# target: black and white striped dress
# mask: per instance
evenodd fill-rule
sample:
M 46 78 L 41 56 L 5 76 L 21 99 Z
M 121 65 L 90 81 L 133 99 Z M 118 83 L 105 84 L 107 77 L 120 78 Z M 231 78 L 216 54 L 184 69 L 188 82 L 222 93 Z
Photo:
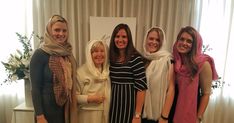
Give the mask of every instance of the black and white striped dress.
M 111 88 L 111 102 L 110 106 L 109 119 L 110 123 L 131 123 L 132 121 L 133 115 L 135 111 L 136 92 L 142 90 L 146 90 L 147 88 L 146 80 L 145 71 L 144 65 L 141 57 L 139 56 L 133 56 L 130 61 L 124 64 L 116 62 L 117 63 L 110 63 L 110 68 Z

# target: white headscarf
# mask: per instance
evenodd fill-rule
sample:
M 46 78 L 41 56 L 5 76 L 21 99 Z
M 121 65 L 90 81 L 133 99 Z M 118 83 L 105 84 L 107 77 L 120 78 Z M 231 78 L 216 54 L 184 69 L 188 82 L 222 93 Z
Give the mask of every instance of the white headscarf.
M 144 53 L 143 55 L 147 58 L 151 60 L 161 59 L 159 58 L 167 56 L 173 57 L 172 56 L 166 49 L 167 41 L 166 43 L 165 33 L 162 28 L 158 27 L 153 27 L 149 29 L 145 35 L 144 39 L 144 43 L 143 47 Z M 146 50 L 147 41 L 147 37 L 149 33 L 153 30 L 155 29 L 157 29 L 161 30 L 161 31 L 163 34 L 163 40 L 161 40 L 162 42 L 162 44 L 160 48 L 157 52 L 151 53 Z
M 105 79 L 109 77 L 109 71 L 108 58 L 109 54 L 108 56 L 107 44 L 104 41 L 100 40 L 91 40 L 93 41 L 89 41 L 86 48 L 86 63 L 85 63 L 88 67 L 89 70 L 94 77 L 100 79 L 102 78 Z M 92 59 L 91 52 L 92 46 L 96 43 L 98 42 L 102 42 L 103 45 L 105 50 L 105 57 L 106 55 L 103 65 L 103 69 L 101 73 L 97 68 L 96 68 L 94 63 Z

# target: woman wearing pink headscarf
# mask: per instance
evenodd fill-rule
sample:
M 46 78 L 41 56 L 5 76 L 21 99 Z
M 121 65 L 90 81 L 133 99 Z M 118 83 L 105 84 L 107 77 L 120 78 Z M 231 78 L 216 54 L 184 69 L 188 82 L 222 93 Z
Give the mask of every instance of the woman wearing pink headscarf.
M 211 93 L 211 84 L 212 80 L 214 80 L 218 78 L 213 59 L 207 55 L 202 53 L 202 40 L 201 35 L 192 27 L 188 26 L 181 29 L 178 35 L 175 43 L 173 49 L 173 53 L 175 62 L 174 66 L 176 77 L 176 82 L 178 85 L 178 92 L 179 90 L 176 106 L 174 118 L 174 123 L 197 123 L 201 122 L 202 118 L 207 106 L 209 101 L 209 97 Z M 197 96 L 201 96 L 199 102 Z M 198 90 L 201 89 L 201 91 Z

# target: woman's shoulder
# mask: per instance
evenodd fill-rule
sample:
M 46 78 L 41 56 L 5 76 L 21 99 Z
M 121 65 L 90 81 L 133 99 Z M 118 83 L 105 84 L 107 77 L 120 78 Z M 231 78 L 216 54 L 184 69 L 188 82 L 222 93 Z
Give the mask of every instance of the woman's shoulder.
M 146 66 L 150 61 L 141 55 L 139 54 L 136 54 L 132 55 L 132 56 L 129 62 L 129 63 L 134 66 L 137 65 L 141 65 Z
M 207 61 L 205 61 L 202 66 L 201 69 L 202 70 L 211 68 L 211 66 L 209 62 Z
M 39 48 L 35 50 L 32 56 L 32 59 L 36 59 L 41 60 L 49 59 L 49 54 L 48 54 L 44 51 L 41 49 Z
M 83 64 L 77 68 L 77 72 L 81 73 L 82 72 L 86 69 L 86 65 L 84 64 Z
M 131 56 L 132 59 L 138 58 L 142 58 L 141 59 L 145 57 L 143 56 L 139 53 L 135 53 L 132 55 Z
M 83 64 L 77 68 L 77 74 L 80 76 L 90 76 L 90 72 L 89 72 L 87 64 Z
M 77 68 L 77 75 L 79 76 L 83 76 L 85 72 L 85 67 L 86 69 L 85 64 L 83 64 Z
M 133 61 L 138 60 L 143 61 L 144 57 L 142 55 L 138 54 L 133 54 L 131 57 L 130 61 Z
M 34 51 L 34 55 L 49 56 L 49 54 L 48 54 L 40 48 L 39 48 Z

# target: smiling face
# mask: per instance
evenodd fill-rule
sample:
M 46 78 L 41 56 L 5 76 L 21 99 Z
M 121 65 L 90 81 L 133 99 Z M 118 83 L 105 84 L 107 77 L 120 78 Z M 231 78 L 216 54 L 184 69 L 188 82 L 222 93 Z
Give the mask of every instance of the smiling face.
M 189 33 L 185 32 L 183 32 L 177 42 L 177 43 L 176 47 L 179 53 L 184 54 L 189 53 L 191 51 L 193 43 L 193 39 L 191 35 Z
M 95 43 L 91 49 L 91 53 L 92 59 L 95 65 L 95 67 L 99 68 L 99 67 L 103 66 L 102 65 L 105 61 L 105 49 L 102 43 L 96 43 L 96 45 Z
M 116 35 L 114 39 L 115 44 L 118 49 L 122 50 L 126 48 L 128 44 L 128 40 L 127 33 L 124 29 L 120 29 L 118 33 Z
M 59 22 L 54 23 L 51 28 L 52 28 L 51 33 L 53 39 L 60 44 L 62 44 L 62 45 L 66 42 L 68 35 L 68 28 L 66 23 L 61 22 L 57 21 Z
M 146 40 L 147 40 L 146 43 L 146 50 L 151 53 L 157 52 L 160 48 L 161 47 L 161 43 L 158 32 L 154 31 L 153 31 L 149 32 L 149 33 Z

